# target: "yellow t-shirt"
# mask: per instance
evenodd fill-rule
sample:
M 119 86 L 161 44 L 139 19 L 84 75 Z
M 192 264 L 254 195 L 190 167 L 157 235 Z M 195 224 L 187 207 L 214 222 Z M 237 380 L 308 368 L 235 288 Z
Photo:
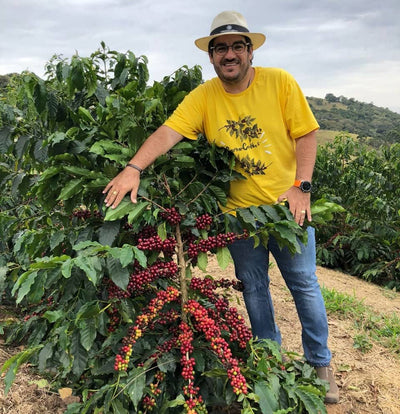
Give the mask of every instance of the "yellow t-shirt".
M 225 211 L 239 207 L 248 207 L 252 205 L 271 204 L 275 203 L 278 197 L 293 185 L 296 170 L 295 139 L 319 128 L 318 124 L 300 88 L 294 78 L 287 72 L 281 69 L 255 67 L 255 76 L 249 88 L 239 94 L 230 94 L 225 91 L 219 78 L 214 78 L 204 83 L 189 93 L 164 124 L 189 139 L 197 139 L 198 134 L 204 134 L 208 141 L 222 147 L 226 147 L 235 154 L 237 161 L 235 168 L 245 176 L 247 180 L 236 180 L 231 182 L 227 205 L 221 208 Z

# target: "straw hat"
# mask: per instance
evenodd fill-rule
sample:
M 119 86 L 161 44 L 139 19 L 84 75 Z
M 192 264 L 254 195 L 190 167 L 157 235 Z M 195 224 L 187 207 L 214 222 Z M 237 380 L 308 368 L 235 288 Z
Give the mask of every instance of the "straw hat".
M 264 34 L 260 33 L 253 33 L 249 31 L 245 18 L 239 13 L 235 11 L 224 11 L 217 15 L 214 19 L 211 26 L 210 35 L 205 37 L 200 38 L 195 41 L 196 46 L 202 50 L 208 52 L 208 46 L 210 41 L 215 38 L 223 35 L 234 34 L 241 34 L 250 38 L 253 45 L 253 49 L 256 49 L 264 43 L 266 38 Z

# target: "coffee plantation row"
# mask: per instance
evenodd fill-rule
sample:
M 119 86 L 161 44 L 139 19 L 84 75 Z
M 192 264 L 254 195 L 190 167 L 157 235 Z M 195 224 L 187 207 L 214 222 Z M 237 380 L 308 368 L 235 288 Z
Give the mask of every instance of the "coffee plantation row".
M 200 67 L 182 68 L 149 86 L 147 58 L 111 50 L 102 43 L 101 48 L 86 58 L 75 56 L 69 61 L 55 55 L 48 63 L 44 81 L 28 71 L 14 78 L 0 101 L 0 180 L 2 185 L 0 221 L 0 299 L 3 306 L 16 306 L 18 317 L 0 324 L 8 344 L 23 343 L 26 348 L 2 366 L 7 392 L 21 364 L 29 361 L 57 387 L 68 385 L 81 400 L 68 406 L 67 413 L 211 413 L 234 407 L 241 413 L 326 412 L 323 402 L 325 386 L 315 375 L 314 370 L 294 354 L 283 357 L 275 342 L 253 340 L 244 320 L 232 304 L 232 292 L 240 292 L 240 284 L 229 279 L 216 279 L 206 271 L 209 256 L 214 254 L 223 270 L 230 263 L 228 244 L 241 237 L 255 236 L 258 243 L 265 243 L 271 233 L 293 252 L 298 250 L 297 237 L 305 241 L 306 233 L 295 223 L 285 205 L 261 206 L 237 210 L 236 219 L 220 213 L 218 203 L 224 204 L 230 180 L 240 178 L 232 169 L 234 160 L 226 150 L 208 145 L 203 136 L 194 142 L 182 141 L 143 173 L 136 206 L 127 198 L 114 210 L 104 207 L 102 190 L 146 139 L 170 114 L 187 93 L 203 81 Z M 319 260 L 325 265 L 337 267 L 378 282 L 399 286 L 399 222 L 398 191 L 399 146 L 372 153 L 344 136 L 319 151 L 315 179 L 317 189 L 313 197 L 313 225 L 317 227 Z M 204 272 L 202 279 L 191 274 L 196 267 Z

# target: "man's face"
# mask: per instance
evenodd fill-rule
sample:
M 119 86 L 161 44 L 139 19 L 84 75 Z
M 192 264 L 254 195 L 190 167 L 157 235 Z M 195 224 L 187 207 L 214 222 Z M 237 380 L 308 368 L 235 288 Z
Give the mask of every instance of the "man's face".
M 213 65 L 218 77 L 224 82 L 232 84 L 233 83 L 238 83 L 244 79 L 251 65 L 252 53 L 252 49 L 248 50 L 247 45 L 243 53 L 237 53 L 231 47 L 222 55 L 218 54 L 214 48 L 210 56 L 210 61 Z M 246 43 L 245 37 L 240 35 L 226 35 L 215 38 L 214 41 L 213 46 L 218 48 L 218 45 L 222 45 L 231 46 L 239 42 L 242 43 Z

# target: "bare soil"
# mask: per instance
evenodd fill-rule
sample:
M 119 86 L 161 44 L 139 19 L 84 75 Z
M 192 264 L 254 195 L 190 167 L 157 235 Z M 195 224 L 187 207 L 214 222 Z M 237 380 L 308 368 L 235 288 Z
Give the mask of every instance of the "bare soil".
M 329 414 L 400 414 L 400 343 L 398 353 L 387 350 L 371 339 L 372 348 L 365 353 L 354 347 L 354 338 L 360 334 L 352 319 L 343 319 L 333 314 L 328 316 L 330 331 L 329 345 L 333 354 L 332 364 L 334 368 L 337 382 L 341 392 L 339 404 L 326 406 Z M 4 385 L 0 378 L 0 414 L 62 414 L 69 402 L 68 397 L 61 398 L 60 394 L 50 392 L 46 387 L 41 388 L 40 378 L 32 374 L 27 365 L 18 374 L 15 382 L 7 396 L 3 393 Z M 321 286 L 352 296 L 377 313 L 389 316 L 396 315 L 400 318 L 400 293 L 389 291 L 340 272 L 318 267 L 318 275 Z M 283 281 L 278 269 L 274 265 L 271 269 L 271 289 L 274 300 L 276 316 L 283 338 L 283 348 L 302 354 L 300 331 L 300 326 L 291 296 Z M 211 257 L 207 272 L 216 277 L 234 277 L 233 266 L 222 271 Z M 16 350 L 5 347 L 0 336 L 0 366 Z M 245 308 L 239 295 L 239 308 L 245 315 Z

